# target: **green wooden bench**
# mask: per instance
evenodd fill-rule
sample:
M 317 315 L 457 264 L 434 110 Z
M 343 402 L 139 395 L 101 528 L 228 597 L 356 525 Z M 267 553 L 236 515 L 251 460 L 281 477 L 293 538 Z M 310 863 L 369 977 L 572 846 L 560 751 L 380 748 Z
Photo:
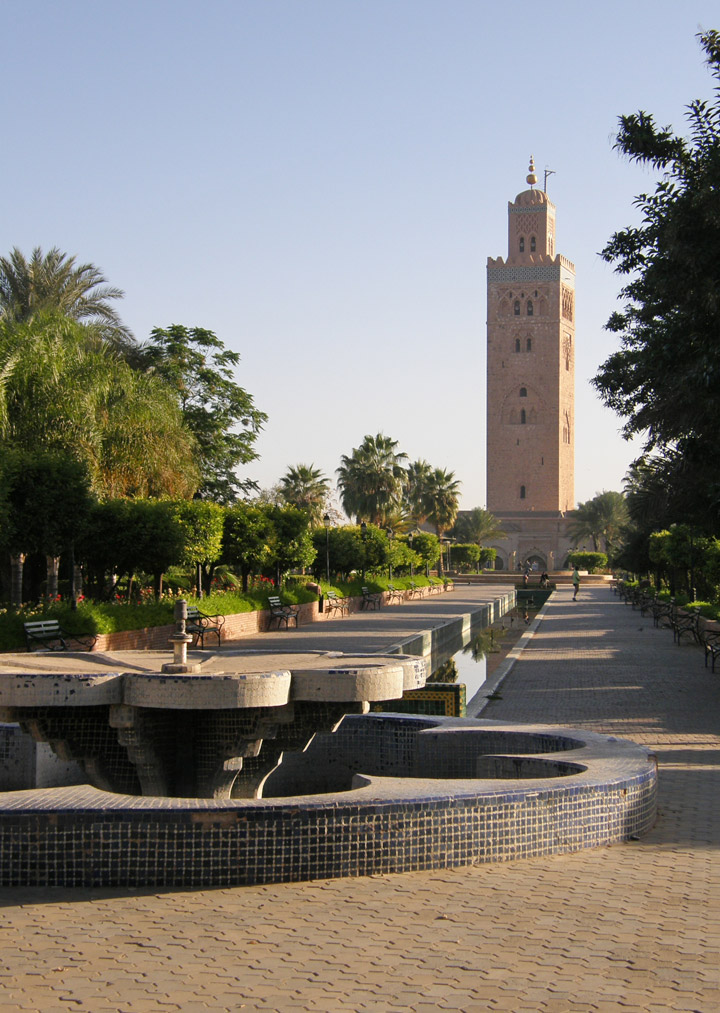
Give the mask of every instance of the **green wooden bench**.
M 362 599 L 360 605 L 360 609 L 370 609 L 379 610 L 381 605 L 382 597 L 380 593 L 370 591 L 366 586 L 361 587 Z
M 404 601 L 405 593 L 402 589 L 398 589 L 389 583 L 387 593 L 388 597 L 388 601 L 391 605 L 394 602 L 399 602 Z
M 340 612 L 341 615 L 349 613 L 349 601 L 347 597 L 338 596 L 336 592 L 328 591 L 325 596 L 324 608 L 329 612 Z
M 279 628 L 284 624 L 286 629 L 289 628 L 290 621 L 294 620 L 296 628 L 298 624 L 298 614 L 299 610 L 297 606 L 282 603 L 278 596 L 268 596 L 268 602 L 270 614 L 268 628 L 270 628 L 273 622 L 277 622 Z
M 23 626 L 28 651 L 32 651 L 36 646 L 52 651 L 69 650 L 68 641 L 72 641 L 87 650 L 91 650 L 97 640 L 97 636 L 92 634 L 74 634 L 62 628 L 57 620 L 26 621 Z
M 199 646 L 204 650 L 204 638 L 207 634 L 217 636 L 217 646 L 220 647 L 222 630 L 225 622 L 225 617 L 221 615 L 207 615 L 196 606 L 188 606 L 187 611 L 186 632 L 193 635 L 195 639 L 194 646 Z

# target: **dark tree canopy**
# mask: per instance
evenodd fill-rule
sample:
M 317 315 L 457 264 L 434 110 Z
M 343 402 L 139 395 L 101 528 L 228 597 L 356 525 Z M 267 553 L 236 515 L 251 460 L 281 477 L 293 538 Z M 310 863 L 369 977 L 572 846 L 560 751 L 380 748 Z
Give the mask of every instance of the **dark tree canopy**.
M 267 416 L 256 408 L 251 395 L 234 381 L 234 370 L 241 358 L 238 354 L 226 348 L 213 332 L 202 328 L 173 325 L 165 329 L 153 328 L 149 341 L 141 350 L 145 367 L 165 379 L 178 395 L 185 423 L 197 440 L 202 481 L 199 496 L 226 504 L 234 501 L 240 491 L 249 491 L 255 488 L 254 483 L 240 479 L 236 472 L 237 467 L 258 458 L 254 444 Z
M 711 476 L 719 474 L 717 394 L 720 386 L 720 68 L 720 32 L 710 31 L 698 35 L 716 85 L 713 101 L 695 100 L 688 108 L 689 137 L 685 138 L 657 126 L 652 115 L 645 112 L 621 117 L 616 147 L 630 158 L 654 168 L 662 177 L 653 194 L 642 194 L 635 200 L 642 213 L 642 224 L 615 233 L 601 255 L 628 279 L 621 292 L 624 306 L 611 317 L 606 327 L 621 337 L 621 349 L 605 360 L 593 382 L 605 403 L 625 419 L 625 436 L 643 435 L 646 453 L 654 452 L 654 475 L 667 464 L 668 477 L 696 491 L 690 511 L 706 524 L 716 524 L 720 516 L 720 484 Z

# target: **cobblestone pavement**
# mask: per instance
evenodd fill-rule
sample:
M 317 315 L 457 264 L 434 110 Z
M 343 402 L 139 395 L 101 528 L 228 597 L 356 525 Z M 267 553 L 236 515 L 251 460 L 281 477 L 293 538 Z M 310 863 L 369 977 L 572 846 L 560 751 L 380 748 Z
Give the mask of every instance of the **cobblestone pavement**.
M 483 717 L 556 722 L 623 736 L 654 747 L 660 762 L 660 815 L 654 831 L 639 841 L 573 855 L 446 871 L 249 888 L 170 892 L 17 889 L 0 891 L 4 915 L 1 928 L 0 1009 L 56 1011 L 255 1011 L 506 1011 L 536 1013 L 720 1011 L 720 675 L 711 676 L 697 647 L 674 645 L 671 637 L 602 589 L 583 590 L 576 604 L 563 588 L 552 598 L 535 634 Z

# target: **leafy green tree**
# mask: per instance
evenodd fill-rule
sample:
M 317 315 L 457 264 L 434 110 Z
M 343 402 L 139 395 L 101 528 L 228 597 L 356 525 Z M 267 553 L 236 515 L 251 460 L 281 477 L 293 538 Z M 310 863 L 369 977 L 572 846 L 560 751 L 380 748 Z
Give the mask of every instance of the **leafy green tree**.
M 83 530 L 92 502 L 87 467 L 67 454 L 15 450 L 5 453 L 0 472 L 0 494 L 4 507 L 2 538 L 11 555 L 11 603 L 18 607 L 23 601 L 23 570 L 26 557 L 31 551 L 45 554 L 47 565 L 46 596 L 55 597 L 58 590 L 58 566 L 61 555 L 71 549 Z
M 661 176 L 652 194 L 641 194 L 635 202 L 641 212 L 641 225 L 615 232 L 601 255 L 627 280 L 620 293 L 625 305 L 611 316 L 607 328 L 621 337 L 621 348 L 604 362 L 594 380 L 603 401 L 625 419 L 625 436 L 643 435 L 646 455 L 655 452 L 655 471 L 661 467 L 675 480 L 681 477 L 689 510 L 683 518 L 712 529 L 720 522 L 720 445 L 717 439 L 716 393 L 720 382 L 720 300 L 720 230 L 718 226 L 718 181 L 720 170 L 720 32 L 707 30 L 698 37 L 716 85 L 713 101 L 694 100 L 688 108 L 689 137 L 676 136 L 669 127 L 660 128 L 646 111 L 621 117 L 616 147 L 631 159 L 649 167 Z
M 441 555 L 441 544 L 439 538 L 435 535 L 429 532 L 425 532 L 421 531 L 414 534 L 412 545 L 413 551 L 419 555 L 425 565 L 426 573 L 438 563 Z
M 359 527 L 345 525 L 344 526 L 330 527 L 327 532 L 323 529 L 314 529 L 312 533 L 313 544 L 316 554 L 312 567 L 314 575 L 318 578 L 325 578 L 328 548 L 331 576 L 341 574 L 345 579 L 354 570 L 362 569 L 363 562 L 363 546 Z
M 283 500 L 287 505 L 296 507 L 303 510 L 307 513 L 310 520 L 311 527 L 318 527 L 322 525 L 329 494 L 329 481 L 323 473 L 312 465 L 299 464 L 290 467 L 280 482 L 281 495 Z
M 291 506 L 284 507 L 268 507 L 267 513 L 272 525 L 272 563 L 275 570 L 277 587 L 280 587 L 283 573 L 299 567 L 303 570 L 312 563 L 315 558 L 316 551 L 313 545 L 308 516 L 305 511 Z
M 174 503 L 174 519 L 179 524 L 182 535 L 182 546 L 179 564 L 193 567 L 196 571 L 198 595 L 202 598 L 204 591 L 208 591 L 212 573 L 212 566 L 221 556 L 224 526 L 224 509 L 216 504 L 199 500 L 181 500 Z
M 497 549 L 490 547 L 482 547 L 479 564 L 482 569 L 494 569 L 497 556 Z
M 163 576 L 170 566 L 179 564 L 185 550 L 187 532 L 178 520 L 175 503 L 165 500 L 143 499 L 122 499 L 99 504 L 93 509 L 82 546 L 82 553 L 100 583 L 104 575 L 129 576 L 131 589 L 134 576 L 139 573 L 152 573 L 156 598 L 162 593 Z M 112 594 L 117 581 L 113 581 L 107 586 L 106 593 Z
M 241 358 L 238 354 L 226 348 L 213 332 L 202 328 L 173 325 L 167 328 L 153 328 L 148 343 L 142 346 L 142 358 L 145 368 L 169 383 L 177 396 L 185 423 L 195 437 L 198 463 L 201 475 L 200 496 L 224 504 L 232 503 L 241 491 L 248 492 L 256 487 L 252 481 L 238 478 L 236 468 L 258 458 L 254 443 L 268 416 L 255 407 L 252 396 L 235 382 L 235 370 Z
M 132 358 L 136 349 L 136 344 L 129 330 L 121 321 L 113 303 L 125 294 L 119 289 L 109 286 L 102 272 L 92 264 L 76 264 L 76 257 L 67 255 L 54 246 L 46 255 L 39 246 L 33 250 L 29 260 L 15 247 L 8 257 L 0 257 L 0 316 L 15 322 L 25 322 L 48 313 L 57 313 L 93 326 L 93 332 Z
M 405 470 L 403 464 L 408 455 L 397 450 L 398 442 L 380 433 L 375 436 L 366 435 L 359 448 L 354 448 L 350 456 L 341 456 L 341 465 L 337 470 L 342 506 L 346 513 L 360 522 L 365 521 L 372 524 L 384 526 L 388 523 L 388 518 L 401 508 L 405 482 Z
M 452 561 L 455 568 L 462 573 L 469 572 L 474 569 L 479 572 L 479 567 L 482 551 L 479 545 L 475 543 L 460 543 L 452 546 Z
M 227 509 L 225 514 L 222 557 L 224 561 L 234 564 L 241 574 L 243 591 L 247 592 L 250 576 L 270 569 L 274 560 L 273 544 L 273 525 L 269 515 L 269 508 L 238 502 Z
M 598 569 L 604 569 L 608 563 L 608 558 L 606 554 L 601 552 L 579 551 L 575 551 L 569 554 L 568 559 L 570 566 L 593 573 Z

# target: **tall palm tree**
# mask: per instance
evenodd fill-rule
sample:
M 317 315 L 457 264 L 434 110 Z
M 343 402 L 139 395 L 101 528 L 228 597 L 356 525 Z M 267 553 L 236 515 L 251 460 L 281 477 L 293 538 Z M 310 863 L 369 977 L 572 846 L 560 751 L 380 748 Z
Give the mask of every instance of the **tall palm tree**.
M 622 529 L 628 524 L 629 516 L 627 501 L 621 492 L 603 491 L 590 500 L 578 504 L 568 529 L 570 536 L 578 541 L 586 538 L 591 540 L 595 551 L 603 550 L 610 554 L 619 545 Z
M 463 512 L 457 518 L 455 529 L 457 537 L 462 541 L 471 542 L 480 546 L 486 545 L 492 540 L 504 538 L 506 535 L 499 520 L 489 511 L 480 507 L 475 507 L 467 513 Z
M 0 444 L 31 450 L 53 450 L 65 452 L 87 464 L 95 493 L 105 496 L 142 495 L 191 496 L 198 484 L 193 438 L 185 426 L 173 391 L 163 379 L 140 373 L 132 368 L 105 345 L 97 346 L 87 340 L 86 326 L 64 317 L 48 317 L 18 324 L 0 318 L 0 372 L 6 375 L 0 386 Z
M 17 322 L 26 321 L 48 312 L 59 313 L 81 322 L 92 325 L 101 338 L 117 347 L 122 353 L 131 356 L 136 345 L 130 331 L 122 322 L 112 302 L 124 296 L 122 290 L 108 285 L 107 280 L 99 269 L 92 264 L 76 264 L 76 257 L 67 255 L 54 246 L 46 255 L 40 247 L 36 247 L 28 260 L 17 247 L 6 257 L 0 257 L 0 315 Z
M 455 479 L 454 473 L 445 469 L 434 468 L 430 477 L 428 494 L 431 507 L 427 519 L 434 525 L 438 538 L 442 538 L 443 533 L 453 526 L 458 513 L 460 480 Z M 438 567 L 442 574 L 442 555 L 440 555 Z
M 280 479 L 280 484 L 283 501 L 289 505 L 298 507 L 303 510 L 309 515 L 311 527 L 321 527 L 329 493 L 329 481 L 323 473 L 312 465 L 299 464 L 289 467 L 287 473 Z
M 407 512 L 412 520 L 414 526 L 418 527 L 426 520 L 431 507 L 428 496 L 430 479 L 433 469 L 427 461 L 419 459 L 409 464 L 406 470 L 406 477 L 405 496 L 407 507 Z
M 341 456 L 341 465 L 337 470 L 341 501 L 345 512 L 359 523 L 365 521 L 384 527 L 388 518 L 396 513 L 402 501 L 406 473 L 403 463 L 407 458 L 406 454 L 397 450 L 397 442 L 379 432 L 375 437 L 366 434 L 359 448 L 354 448 L 351 455 Z

